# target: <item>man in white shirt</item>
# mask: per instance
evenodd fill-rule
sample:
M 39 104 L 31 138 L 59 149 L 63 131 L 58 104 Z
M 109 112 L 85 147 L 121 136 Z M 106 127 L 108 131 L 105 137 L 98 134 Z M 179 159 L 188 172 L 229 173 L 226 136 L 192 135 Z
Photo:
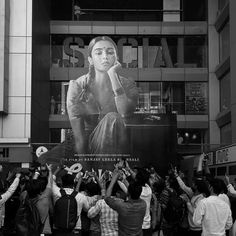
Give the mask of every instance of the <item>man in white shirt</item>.
M 196 209 L 193 216 L 193 222 L 197 225 L 202 225 L 202 236 L 225 236 L 226 234 L 225 230 L 230 229 L 232 225 L 232 219 L 231 210 L 228 204 L 224 201 L 218 196 L 221 192 L 220 180 L 216 178 L 210 181 L 210 190 L 211 194 L 212 195 L 207 198 L 201 200 Z
M 142 223 L 143 236 L 151 236 L 152 234 L 151 223 L 150 206 L 152 195 L 152 191 L 149 185 L 148 184 L 150 175 L 147 171 L 147 170 L 143 168 L 139 168 L 136 175 L 136 180 L 142 187 L 142 192 L 140 196 L 140 198 L 146 202 L 146 212 L 144 218 L 143 225 Z

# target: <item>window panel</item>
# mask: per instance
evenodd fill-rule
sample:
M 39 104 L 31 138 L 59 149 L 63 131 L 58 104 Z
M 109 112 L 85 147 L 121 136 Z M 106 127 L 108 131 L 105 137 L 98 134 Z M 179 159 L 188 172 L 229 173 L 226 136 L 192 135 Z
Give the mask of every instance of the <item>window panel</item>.
M 230 38 L 229 25 L 229 21 L 224 27 L 220 33 L 220 62 L 221 62 L 228 58 L 230 54 Z
M 187 82 L 185 85 L 185 90 L 186 110 L 186 114 L 207 114 L 208 112 L 208 98 L 207 83 L 201 82 Z
M 220 110 L 222 111 L 230 109 L 231 97 L 230 79 L 230 75 L 229 73 L 224 76 L 224 77 L 220 79 Z

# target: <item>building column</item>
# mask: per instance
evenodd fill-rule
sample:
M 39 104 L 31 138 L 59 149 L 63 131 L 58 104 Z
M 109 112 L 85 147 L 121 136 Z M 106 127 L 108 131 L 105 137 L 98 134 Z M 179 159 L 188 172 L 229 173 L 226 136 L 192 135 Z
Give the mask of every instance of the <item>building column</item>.
M 231 96 L 231 120 L 232 138 L 232 143 L 236 143 L 236 95 L 235 91 L 236 85 L 236 29 L 236 16 L 235 12 L 236 8 L 236 1 L 234 0 L 230 0 L 229 2 L 230 6 L 229 4 L 230 13 L 229 11 L 230 18 L 229 16 L 230 23 L 229 21 L 230 29 L 230 68 Z
M 220 144 L 220 130 L 218 126 L 217 127 L 216 118 L 217 114 L 220 112 L 219 95 L 220 97 L 219 90 L 219 81 L 215 74 L 215 71 L 216 67 L 219 63 L 219 37 L 215 27 L 214 24 L 215 23 L 218 9 L 218 1 L 214 0 L 208 0 L 208 57 L 209 79 L 209 142 L 211 145 L 211 147 L 215 147 L 213 146 L 216 145 Z

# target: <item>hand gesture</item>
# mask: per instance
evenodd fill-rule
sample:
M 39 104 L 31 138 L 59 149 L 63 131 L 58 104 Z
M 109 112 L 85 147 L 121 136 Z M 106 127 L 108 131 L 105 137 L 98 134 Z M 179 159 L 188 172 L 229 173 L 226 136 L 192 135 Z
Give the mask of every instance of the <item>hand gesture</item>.
M 203 161 L 205 157 L 205 153 L 203 153 L 200 155 L 200 159 L 198 159 Z
M 53 171 L 52 170 L 52 164 L 47 164 L 46 162 L 46 166 L 49 172 Z
M 124 161 L 122 160 L 121 160 L 116 164 L 115 165 L 115 169 L 122 169 L 124 165 Z
M 230 183 L 229 177 L 225 172 L 225 180 L 227 185 L 231 184 Z
M 118 178 L 120 173 L 121 172 L 117 169 L 114 169 L 113 173 L 112 174 L 112 178 Z
M 16 178 L 20 178 L 21 177 L 21 173 L 17 173 L 16 176 Z
M 175 166 L 173 169 L 174 176 L 177 177 L 178 175 L 177 167 Z
M 112 67 L 108 70 L 108 74 L 111 72 L 115 73 L 113 72 L 117 73 L 119 69 L 121 69 L 122 68 L 121 63 L 117 60 L 116 60 Z

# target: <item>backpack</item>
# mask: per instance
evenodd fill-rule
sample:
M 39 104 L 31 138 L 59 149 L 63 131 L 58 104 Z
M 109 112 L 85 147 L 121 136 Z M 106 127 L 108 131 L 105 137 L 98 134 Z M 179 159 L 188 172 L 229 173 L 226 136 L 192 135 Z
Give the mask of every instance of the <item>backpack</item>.
M 66 194 L 65 190 L 64 189 L 60 189 L 61 196 L 56 202 L 54 208 L 54 224 L 56 228 L 63 230 L 70 230 L 72 231 L 75 227 L 78 219 L 77 214 L 77 202 L 75 198 L 78 192 L 77 191 L 73 191 L 71 195 Z
M 186 204 L 184 200 L 174 191 L 173 192 L 169 191 L 169 198 L 166 209 L 163 210 L 163 216 L 167 222 L 168 223 L 174 225 L 181 224 L 182 221 L 185 215 L 186 209 Z
M 40 236 L 40 232 L 41 233 L 43 228 L 43 224 L 41 220 L 39 212 L 36 205 L 37 201 L 38 200 L 29 199 L 27 195 L 21 203 L 16 213 L 15 224 L 16 222 L 16 235 L 21 236 Z

